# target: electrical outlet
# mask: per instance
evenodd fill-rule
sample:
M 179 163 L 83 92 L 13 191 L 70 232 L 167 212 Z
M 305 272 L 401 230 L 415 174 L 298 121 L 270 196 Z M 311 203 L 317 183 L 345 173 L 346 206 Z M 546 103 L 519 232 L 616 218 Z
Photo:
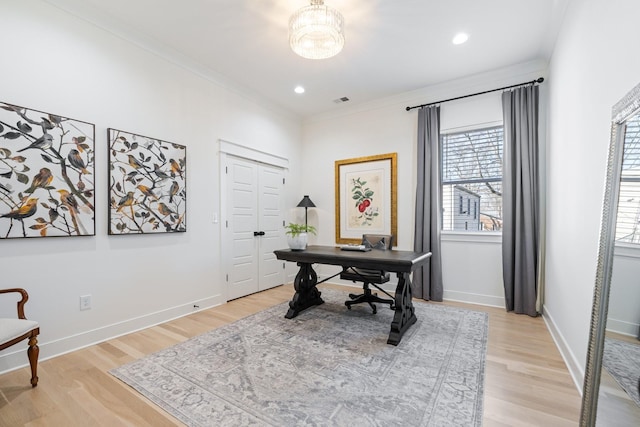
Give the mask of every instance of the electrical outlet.
M 91 295 L 83 295 L 85 296 L 80 296 L 80 310 L 86 310 L 91 309 Z

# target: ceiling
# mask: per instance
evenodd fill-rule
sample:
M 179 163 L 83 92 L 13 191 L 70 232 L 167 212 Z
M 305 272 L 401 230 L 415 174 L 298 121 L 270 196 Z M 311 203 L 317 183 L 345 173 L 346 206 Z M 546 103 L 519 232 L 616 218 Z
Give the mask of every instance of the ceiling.
M 323 60 L 309 60 L 296 56 L 288 46 L 288 18 L 294 11 L 309 4 L 308 0 L 44 0 L 143 46 L 229 87 L 259 99 L 263 98 L 303 118 L 353 105 L 524 62 L 548 59 L 568 0 L 325 0 L 325 4 L 339 10 L 345 17 L 345 48 L 336 57 Z M 460 31 L 470 34 L 469 42 L 456 46 L 450 40 Z M 296 85 L 304 85 L 306 92 L 300 95 L 293 92 Z M 333 101 L 346 96 L 351 100 L 340 105 Z

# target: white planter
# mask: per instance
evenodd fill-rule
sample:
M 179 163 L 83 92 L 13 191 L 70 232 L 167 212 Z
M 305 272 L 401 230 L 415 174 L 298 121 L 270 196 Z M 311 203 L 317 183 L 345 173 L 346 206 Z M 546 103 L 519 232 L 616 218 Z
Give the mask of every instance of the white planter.
M 295 251 L 298 250 L 300 251 L 306 249 L 307 244 L 308 240 L 308 236 L 307 233 L 301 233 L 295 236 L 287 235 L 287 239 L 290 249 Z

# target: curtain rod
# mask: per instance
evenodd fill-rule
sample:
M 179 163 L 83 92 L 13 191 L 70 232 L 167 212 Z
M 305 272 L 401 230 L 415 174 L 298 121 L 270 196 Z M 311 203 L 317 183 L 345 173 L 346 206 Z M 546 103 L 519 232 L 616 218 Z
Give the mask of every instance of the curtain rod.
M 531 81 L 499 88 L 462 96 L 420 105 L 408 107 L 406 107 L 406 112 L 416 108 L 420 108 L 433 105 L 451 101 L 470 97 L 484 94 L 497 91 L 523 86 L 529 85 L 533 85 L 537 83 L 542 83 L 545 79 L 541 77 Z

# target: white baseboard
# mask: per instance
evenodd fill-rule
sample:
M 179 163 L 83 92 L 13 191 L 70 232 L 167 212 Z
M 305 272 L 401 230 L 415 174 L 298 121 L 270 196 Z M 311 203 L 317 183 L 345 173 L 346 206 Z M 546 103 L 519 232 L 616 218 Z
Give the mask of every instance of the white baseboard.
M 606 328 L 607 331 L 629 336 L 637 337 L 640 325 L 636 323 L 627 322 L 625 321 L 608 318 Z
M 39 360 L 40 362 L 121 336 L 125 335 L 163 323 L 200 311 L 217 306 L 226 302 L 221 294 L 198 300 L 126 320 L 49 342 L 39 342 L 40 354 Z M 0 353 L 0 374 L 28 366 L 27 349 L 26 339 L 24 344 L 20 343 L 7 349 Z M 194 311 L 194 305 L 200 306 Z M 40 325 L 42 329 L 47 325 Z
M 443 294 L 443 299 L 447 301 L 452 301 L 468 303 L 496 307 L 505 307 L 504 296 L 495 296 L 455 291 L 449 291 L 445 290 Z
M 567 367 L 577 389 L 581 396 L 583 391 L 584 369 L 568 346 L 563 336 L 557 327 L 552 315 L 545 304 L 543 307 L 543 318 L 548 329 Z
M 487 306 L 500 307 L 504 307 L 504 298 L 501 296 L 494 296 L 452 291 L 445 291 L 443 296 L 444 300 L 461 302 Z M 347 287 L 362 288 L 361 284 L 345 281 L 335 278 L 325 283 Z M 397 286 L 397 279 L 393 279 L 381 286 L 381 287 L 393 295 Z M 323 279 L 319 275 L 319 280 Z

